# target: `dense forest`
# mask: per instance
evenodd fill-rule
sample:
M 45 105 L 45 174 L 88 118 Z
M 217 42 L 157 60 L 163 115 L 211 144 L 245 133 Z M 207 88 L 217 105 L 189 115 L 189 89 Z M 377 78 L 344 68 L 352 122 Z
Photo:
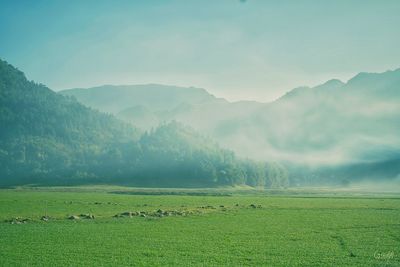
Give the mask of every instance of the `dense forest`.
M 238 158 L 232 151 L 222 148 L 209 138 L 199 134 L 191 128 L 174 121 L 163 124 L 154 129 L 144 132 L 117 119 L 112 115 L 96 111 L 77 102 L 75 98 L 58 94 L 43 85 L 27 80 L 23 73 L 4 61 L 0 61 L 0 185 L 33 184 L 42 185 L 95 184 L 103 183 L 161 187 L 192 187 L 246 185 L 275 188 L 289 186 L 288 173 L 285 167 L 277 163 L 267 163 Z

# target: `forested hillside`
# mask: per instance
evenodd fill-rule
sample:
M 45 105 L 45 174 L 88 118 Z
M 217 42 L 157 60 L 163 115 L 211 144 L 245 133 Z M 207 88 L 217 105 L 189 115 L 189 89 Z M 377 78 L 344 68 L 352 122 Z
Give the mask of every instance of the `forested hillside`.
M 28 81 L 23 73 L 1 60 L 0 65 L 0 120 L 1 124 L 0 139 L 0 170 L 2 183 L 46 182 L 57 183 L 63 183 L 67 180 L 76 179 L 87 179 L 96 177 L 91 169 L 96 170 L 95 166 L 107 155 L 107 148 L 119 144 L 131 144 L 140 137 L 137 130 L 115 119 L 111 116 L 90 109 L 80 104 L 72 98 L 58 95 L 43 85 Z
M 157 129 L 143 133 L 109 115 L 95 111 L 79 103 L 73 98 L 57 94 L 43 85 L 28 81 L 23 73 L 4 61 L 0 61 L 0 185 L 29 184 L 49 185 L 60 184 L 73 184 L 104 183 L 162 187 L 163 186 L 180 187 L 234 185 L 243 185 L 275 187 L 288 186 L 287 171 L 280 164 L 264 163 L 238 159 L 233 152 L 219 147 L 215 142 L 198 134 L 190 128 L 175 122 L 160 125 Z

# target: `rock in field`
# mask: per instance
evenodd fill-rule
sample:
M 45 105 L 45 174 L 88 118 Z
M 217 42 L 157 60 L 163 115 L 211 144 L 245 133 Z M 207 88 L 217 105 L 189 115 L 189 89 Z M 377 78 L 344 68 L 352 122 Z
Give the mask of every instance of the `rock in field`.
M 49 221 L 50 218 L 47 216 L 42 216 L 41 219 L 43 221 L 47 221 L 45 222 Z
M 74 215 L 72 215 L 67 218 L 70 220 L 79 220 L 80 218 L 81 217 Z
M 81 213 L 80 218 L 87 219 L 95 219 L 95 216 L 92 214 L 82 214 Z

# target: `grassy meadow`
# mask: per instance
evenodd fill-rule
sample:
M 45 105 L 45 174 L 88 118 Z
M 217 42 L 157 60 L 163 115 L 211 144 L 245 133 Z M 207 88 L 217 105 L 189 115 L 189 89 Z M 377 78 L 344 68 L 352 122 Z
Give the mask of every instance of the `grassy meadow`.
M 17 188 L 0 190 L 0 266 L 205 266 L 400 266 L 400 197 L 395 195 L 350 194 L 342 193 L 284 191 L 272 192 L 241 190 L 176 190 L 134 189 L 114 187 L 74 187 L 70 188 Z M 94 219 L 84 218 L 86 214 L 94 215 Z M 69 219 L 74 214 L 76 219 Z M 125 212 L 133 212 L 124 216 Z

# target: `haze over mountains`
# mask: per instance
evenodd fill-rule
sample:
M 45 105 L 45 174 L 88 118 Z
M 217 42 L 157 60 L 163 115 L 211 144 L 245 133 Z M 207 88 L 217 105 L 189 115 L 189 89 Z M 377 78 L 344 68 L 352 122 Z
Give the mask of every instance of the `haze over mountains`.
M 347 184 L 362 180 L 383 181 L 387 179 L 400 179 L 400 69 L 377 74 L 373 73 L 360 73 L 346 83 L 336 80 L 331 80 L 319 86 L 296 88 L 270 104 L 248 101 L 230 102 L 212 95 L 203 89 L 156 85 L 114 86 L 67 90 L 57 93 L 42 85 L 27 80 L 24 74 L 4 61 L 0 62 L 0 184 L 74 184 L 97 183 L 126 184 L 138 186 L 197 187 L 244 185 L 273 188 L 290 186 L 329 185 Z
M 161 123 L 176 120 L 212 137 L 225 147 L 231 148 L 239 155 L 255 159 L 286 162 L 311 166 L 329 166 L 383 162 L 400 158 L 400 83 L 400 69 L 379 73 L 360 73 L 345 83 L 338 80 L 332 80 L 315 87 L 300 87 L 294 89 L 272 103 L 261 103 L 252 101 L 230 102 L 213 96 L 203 89 L 193 88 L 184 88 L 160 85 L 104 86 L 85 89 L 63 90 L 62 94 L 76 97 L 80 102 L 99 110 L 112 113 L 121 119 L 145 130 L 155 127 Z

